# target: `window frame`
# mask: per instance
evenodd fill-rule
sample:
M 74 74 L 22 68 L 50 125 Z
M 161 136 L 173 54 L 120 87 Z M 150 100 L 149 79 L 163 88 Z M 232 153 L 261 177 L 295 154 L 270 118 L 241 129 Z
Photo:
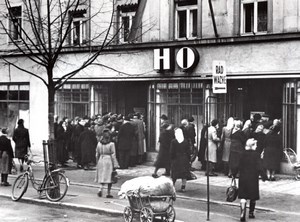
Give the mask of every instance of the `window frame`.
M 243 35 L 250 35 L 265 34 L 268 32 L 269 24 L 269 10 L 270 5 L 268 1 L 269 0 L 241 0 L 241 5 L 240 12 L 241 16 L 240 23 L 240 34 Z M 267 3 L 267 27 L 265 31 L 258 31 L 258 4 L 260 3 L 263 2 Z M 253 31 L 249 32 L 245 32 L 246 28 L 245 22 L 246 24 L 245 15 L 245 7 L 243 7 L 247 4 L 253 4 Z M 251 24 L 252 26 L 252 21 Z
M 190 5 L 185 5 L 179 6 L 177 2 L 175 8 L 175 39 L 180 40 L 192 39 L 196 39 L 198 36 L 198 28 L 199 24 L 198 23 L 198 19 L 199 13 L 198 4 Z M 179 11 L 185 11 L 186 13 L 186 37 L 179 37 L 180 32 L 179 29 Z M 193 26 L 194 22 L 196 23 L 196 36 L 192 36 L 192 34 Z M 192 11 L 195 10 L 196 10 L 196 14 L 197 16 L 196 21 L 193 20 Z
M 88 42 L 87 33 L 87 19 L 83 17 L 79 18 L 72 18 L 71 29 L 71 45 L 79 45 L 86 44 Z M 77 31 L 76 32 L 76 28 L 74 24 L 75 23 L 76 23 L 79 22 L 79 39 L 78 43 L 75 43 L 74 40 L 74 36 Z
M 119 41 L 122 43 L 128 43 L 128 39 L 132 25 L 133 20 L 136 14 L 136 11 L 124 12 L 120 11 L 119 16 L 119 21 L 118 21 L 120 25 L 119 30 Z M 128 32 L 127 40 L 125 40 L 125 31 L 123 22 L 123 18 L 126 18 L 124 17 L 129 17 L 129 21 Z
M 9 6 L 11 7 L 7 9 L 7 23 L 8 31 L 9 35 L 7 37 L 7 41 L 8 43 L 17 42 L 21 41 L 22 37 L 22 32 L 21 30 L 23 26 L 24 28 L 23 20 L 24 22 L 23 15 L 23 8 L 22 4 L 13 5 L 13 4 Z M 21 13 L 21 15 L 16 17 L 17 20 L 20 20 L 20 26 L 15 27 L 13 23 L 13 21 L 10 15 L 9 9 L 10 10 L 14 8 L 17 8 L 20 7 Z M 17 39 L 13 38 L 14 36 L 13 32 L 15 32 L 17 31 Z M 10 30 L 13 28 L 15 30 Z M 17 28 L 18 30 L 16 30 Z

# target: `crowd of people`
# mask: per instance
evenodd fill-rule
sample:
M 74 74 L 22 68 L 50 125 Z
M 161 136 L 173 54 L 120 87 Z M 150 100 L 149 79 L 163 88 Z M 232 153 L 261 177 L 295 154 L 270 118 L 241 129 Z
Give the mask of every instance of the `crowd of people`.
M 145 161 L 146 146 L 145 137 L 145 125 L 142 114 L 137 113 L 133 113 L 126 116 L 120 114 L 106 113 L 102 115 L 98 115 L 93 118 L 83 117 L 75 117 L 73 121 L 65 117 L 59 122 L 57 116 L 54 127 L 57 151 L 57 160 L 59 164 L 63 166 L 70 159 L 77 163 L 77 167 L 87 170 L 96 165 L 96 149 L 97 145 L 101 140 L 105 132 L 109 132 L 111 140 L 114 143 L 116 152 L 116 157 L 120 165 L 120 169 L 126 169 L 130 166 L 132 167 Z

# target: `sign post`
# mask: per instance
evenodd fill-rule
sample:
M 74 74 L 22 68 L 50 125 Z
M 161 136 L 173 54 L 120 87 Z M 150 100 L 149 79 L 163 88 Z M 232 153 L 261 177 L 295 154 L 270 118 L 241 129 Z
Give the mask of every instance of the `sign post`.
M 225 61 L 218 60 L 214 60 L 212 64 L 212 83 L 213 93 L 217 93 L 215 94 L 222 93 L 227 93 L 227 88 L 226 65 Z

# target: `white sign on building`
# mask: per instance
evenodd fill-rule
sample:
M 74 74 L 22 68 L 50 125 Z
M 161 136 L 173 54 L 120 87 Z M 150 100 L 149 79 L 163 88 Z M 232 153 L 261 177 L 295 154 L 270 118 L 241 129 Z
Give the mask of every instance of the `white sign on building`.
M 227 93 L 227 84 L 226 69 L 226 65 L 225 61 L 218 60 L 214 60 L 212 64 L 212 83 L 213 93 Z

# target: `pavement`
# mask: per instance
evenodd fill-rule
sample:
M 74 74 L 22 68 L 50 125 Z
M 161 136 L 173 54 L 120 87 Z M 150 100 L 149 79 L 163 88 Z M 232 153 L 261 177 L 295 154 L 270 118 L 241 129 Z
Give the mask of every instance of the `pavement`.
M 112 191 L 113 199 L 106 198 L 106 191 L 102 197 L 97 197 L 99 186 L 94 180 L 95 173 L 95 169 L 88 170 L 78 169 L 75 164 L 70 160 L 66 167 L 64 167 L 65 173 L 70 181 L 70 186 L 66 196 L 59 202 L 51 202 L 40 197 L 31 185 L 20 201 L 47 205 L 51 205 L 63 208 L 72 208 L 76 210 L 117 215 L 122 215 L 125 207 L 130 205 L 127 199 L 119 199 L 117 194 L 122 184 L 126 181 L 130 179 L 142 176 L 150 176 L 154 171 L 153 163 L 147 163 L 123 170 L 118 170 L 119 178 L 118 183 L 113 185 Z M 194 164 L 196 180 L 188 181 L 185 194 L 177 192 L 177 198 L 174 204 L 176 215 L 176 222 L 186 221 L 184 222 L 195 221 L 196 217 L 198 222 L 207 220 L 216 221 L 239 221 L 238 216 L 239 200 L 231 203 L 225 201 L 226 196 L 225 194 L 226 188 L 230 185 L 231 179 L 219 173 L 219 176 L 213 177 L 209 177 L 209 186 L 207 186 L 208 181 L 203 171 L 198 170 L 197 160 Z M 257 203 L 256 210 L 262 212 L 273 212 L 284 215 L 293 215 L 296 217 L 300 217 L 300 207 L 299 203 L 300 193 L 300 181 L 294 180 L 293 176 L 285 175 L 276 175 L 276 181 L 268 181 L 264 182 L 260 181 L 260 193 L 261 198 Z M 221 213 L 216 210 L 218 206 L 236 208 L 237 214 L 232 216 L 225 216 L 226 212 Z M 44 168 L 43 164 L 33 165 L 35 178 L 43 178 Z M 10 198 L 11 192 L 11 187 L 0 187 L 0 196 Z M 9 175 L 9 182 L 12 184 L 17 175 Z M 176 190 L 178 191 L 180 187 L 180 180 L 176 184 Z M 162 174 L 164 170 L 160 169 L 158 174 Z M 209 187 L 209 206 L 208 203 L 208 189 Z

